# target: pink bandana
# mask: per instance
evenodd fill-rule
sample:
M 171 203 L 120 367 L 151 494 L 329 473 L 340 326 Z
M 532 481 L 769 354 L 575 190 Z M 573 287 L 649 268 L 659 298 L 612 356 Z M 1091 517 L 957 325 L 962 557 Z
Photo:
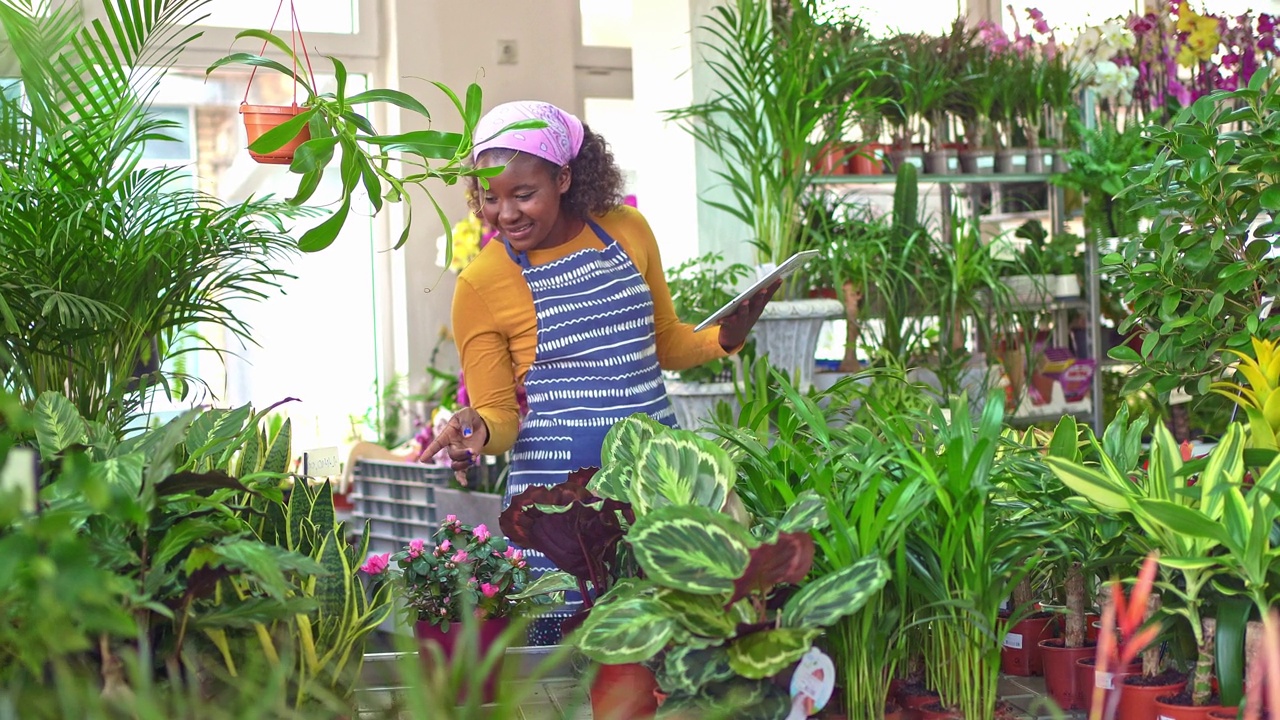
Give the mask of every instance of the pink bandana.
M 488 112 L 477 124 L 474 136 L 473 161 L 485 150 L 497 148 L 508 149 L 531 154 L 561 166 L 566 165 L 579 153 L 583 139 L 583 125 L 578 118 L 548 103 L 535 101 L 517 101 L 499 105 Z M 512 123 L 531 119 L 544 120 L 546 128 L 500 132 Z

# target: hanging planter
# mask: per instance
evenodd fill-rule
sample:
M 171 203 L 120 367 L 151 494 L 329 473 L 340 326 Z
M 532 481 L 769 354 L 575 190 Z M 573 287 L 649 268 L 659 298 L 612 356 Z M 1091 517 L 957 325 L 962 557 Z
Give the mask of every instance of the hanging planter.
M 367 107 L 376 103 L 391 104 L 390 112 L 411 114 L 405 124 L 433 125 L 432 115 L 420 101 L 401 90 L 378 88 L 348 93 L 348 70 L 338 58 L 330 57 L 335 88 L 324 93 L 318 88 L 292 0 L 289 4 L 290 36 L 286 39 L 274 33 L 276 22 L 284 8 L 284 0 L 280 0 L 270 30 L 248 29 L 237 34 L 236 39 L 251 38 L 263 42 L 258 54 L 237 51 L 210 64 L 206 76 L 226 66 L 250 67 L 250 87 L 258 69 L 276 71 L 293 81 L 294 102 L 283 106 L 250 105 L 248 86 L 240 110 L 244 117 L 250 154 L 256 162 L 288 165 L 289 172 L 299 176 L 296 193 L 288 201 L 295 206 L 305 205 L 322 183 L 325 171 L 342 169 L 341 193 L 328 218 L 304 231 L 297 243 L 304 252 L 320 251 L 334 242 L 352 213 L 353 195 L 367 196 L 368 210 L 357 207 L 354 214 L 363 221 L 381 211 L 386 203 L 405 203 L 403 229 L 394 247 L 398 248 L 406 242 L 412 227 L 411 187 L 424 192 L 433 208 L 439 208 L 428 186 L 434 182 L 454 186 L 460 178 L 496 175 L 502 168 L 474 168 L 469 161 L 474 131 L 483 111 L 482 90 L 473 82 L 461 97 L 443 83 L 431 82 L 456 109 L 460 122 L 450 123 L 437 114 L 433 124 L 458 126 L 459 132 L 416 130 L 395 134 L 380 134 L 369 118 Z M 546 127 L 543 121 L 522 121 L 503 128 L 499 133 Z M 445 222 L 446 267 L 453 258 L 452 226 Z M 286 57 L 289 65 L 263 56 L 269 46 Z

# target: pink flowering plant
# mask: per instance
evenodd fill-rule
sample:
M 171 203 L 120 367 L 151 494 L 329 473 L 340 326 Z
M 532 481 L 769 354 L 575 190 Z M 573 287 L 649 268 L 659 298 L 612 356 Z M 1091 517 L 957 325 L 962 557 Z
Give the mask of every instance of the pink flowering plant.
M 509 545 L 501 536 L 493 533 L 483 524 L 471 527 L 449 514 L 430 542 L 420 539 L 411 540 L 405 549 L 393 554 L 371 555 L 361 569 L 377 581 L 392 582 L 401 594 L 405 606 L 417 620 L 437 625 L 447 632 L 452 623 L 460 622 L 463 610 L 470 607 L 478 618 L 491 619 L 531 613 L 534 605 L 547 600 L 541 597 L 532 599 L 515 597 L 528 585 L 529 571 L 522 551 Z

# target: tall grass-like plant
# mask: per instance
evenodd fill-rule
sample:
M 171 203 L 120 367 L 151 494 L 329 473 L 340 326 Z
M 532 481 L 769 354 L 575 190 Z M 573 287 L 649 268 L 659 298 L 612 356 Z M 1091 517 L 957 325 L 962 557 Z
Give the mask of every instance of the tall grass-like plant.
M 82 21 L 78 3 L 21 0 L 0 5 L 0 30 L 9 42 L 0 49 L 19 69 L 24 93 L 0 95 L 0 346 L 0 382 L 29 406 L 45 391 L 64 392 L 82 415 L 119 433 L 142 412 L 149 395 L 159 389 L 181 397 L 190 385 L 165 363 L 181 353 L 178 338 L 200 324 L 217 325 L 246 340 L 249 329 L 233 312 L 236 301 L 265 299 L 289 276 L 278 267 L 295 246 L 283 223 L 298 211 L 265 199 L 232 204 L 183 186 L 182 170 L 141 166 L 145 144 L 169 141 L 172 124 L 151 114 L 151 101 L 164 73 L 198 34 L 190 29 L 204 0 L 145 2 L 103 0 L 106 20 Z
M 724 161 L 724 168 L 716 172 L 732 194 L 731 202 L 707 201 L 751 227 L 759 261 L 779 263 L 794 253 L 803 239 L 801 198 L 808 190 L 813 176 L 812 161 L 837 137 L 822 137 L 827 128 L 837 131 L 853 120 L 869 101 L 863 93 L 866 76 L 854 47 L 831 53 L 827 43 L 830 29 L 817 18 L 814 0 L 788 0 L 789 11 L 776 21 L 768 0 L 738 0 L 715 7 L 702 21 L 710 40 L 703 43 L 706 64 L 715 79 L 716 88 L 705 101 L 670 112 L 694 137 Z
M 949 418 L 937 407 L 908 467 L 935 493 L 930 512 L 913 525 L 909 553 L 920 610 L 917 622 L 928 623 L 925 652 L 927 677 L 946 705 L 958 709 L 965 717 L 992 718 L 996 706 L 1001 646 L 1009 625 L 1020 619 L 1017 607 L 1011 615 L 1003 615 L 1000 608 L 1022 579 L 1035 569 L 1037 558 L 1034 551 L 1051 537 L 1052 528 L 1028 508 L 1013 501 L 1004 488 L 1007 473 L 1017 466 L 1010 462 L 1026 449 L 1004 440 L 1003 402 L 989 398 L 976 420 L 971 415 L 968 401 L 962 396 L 949 403 Z

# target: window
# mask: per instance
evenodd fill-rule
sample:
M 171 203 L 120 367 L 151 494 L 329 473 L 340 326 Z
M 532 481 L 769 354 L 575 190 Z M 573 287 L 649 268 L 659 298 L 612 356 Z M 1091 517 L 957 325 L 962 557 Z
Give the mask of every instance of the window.
M 275 23 L 277 30 L 288 31 L 290 2 L 286 0 L 282 7 L 270 0 L 217 0 L 200 11 L 209 15 L 199 24 L 209 26 L 241 29 L 246 28 L 270 28 L 279 6 L 279 15 Z M 359 0 L 295 0 L 293 4 L 303 32 L 353 34 L 359 31 Z
M 841 11 L 861 18 L 872 31 L 878 35 L 901 32 L 910 33 L 928 32 L 933 33 L 942 32 L 949 28 L 954 20 L 965 12 L 965 0 L 915 0 L 911 3 L 898 0 L 818 0 L 820 10 L 831 12 Z
M 632 0 L 578 0 L 581 20 L 581 44 L 585 46 L 628 48 L 632 46 Z
M 207 383 L 215 398 L 192 396 L 188 402 L 235 406 L 250 402 L 259 409 L 291 396 L 302 400 L 280 407 L 292 419 L 296 450 L 340 443 L 350 435 L 349 415 L 360 415 L 376 404 L 375 383 L 378 374 L 374 298 L 374 236 L 372 219 L 358 220 L 355 212 L 334 244 L 322 252 L 275 260 L 275 266 L 295 276 L 263 300 L 232 302 L 232 311 L 250 326 L 253 343 L 244 343 L 216 328 L 196 328 L 212 345 L 229 351 L 221 359 L 206 350 L 185 355 L 183 369 Z M 149 163 L 187 165 L 200 189 L 228 202 L 272 194 L 281 198 L 291 196 L 297 179 L 282 166 L 260 165 L 249 159 L 239 107 L 249 73 L 223 70 L 206 79 L 201 71 L 173 71 L 163 79 L 154 107 L 162 116 L 180 122 L 188 120 L 179 142 L 148 145 Z M 253 103 L 286 104 L 292 100 L 292 84 L 275 73 L 257 73 L 248 99 Z M 309 204 L 314 207 L 332 206 L 341 182 L 331 171 Z M 333 91 L 333 76 L 316 76 L 322 92 Z M 324 217 L 300 219 L 295 236 Z M 350 76 L 349 89 L 358 93 L 361 75 Z M 178 409 L 157 401 L 157 411 Z

